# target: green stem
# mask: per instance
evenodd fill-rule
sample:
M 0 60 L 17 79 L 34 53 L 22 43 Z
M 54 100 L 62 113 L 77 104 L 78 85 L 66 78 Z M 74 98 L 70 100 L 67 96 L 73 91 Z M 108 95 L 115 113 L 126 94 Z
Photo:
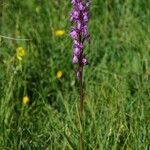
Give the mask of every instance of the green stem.
M 80 82 L 80 150 L 83 150 L 84 145 L 83 140 L 83 103 L 84 99 L 83 86 L 83 66 L 81 66 L 79 82 Z

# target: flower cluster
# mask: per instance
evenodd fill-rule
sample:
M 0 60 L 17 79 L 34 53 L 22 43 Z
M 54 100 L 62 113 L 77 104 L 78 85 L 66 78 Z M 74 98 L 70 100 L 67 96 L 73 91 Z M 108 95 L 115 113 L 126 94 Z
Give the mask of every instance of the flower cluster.
M 55 36 L 61 37 L 62 36 L 66 33 L 65 32 L 64 30 L 56 30 L 55 32 Z
M 23 99 L 23 104 L 29 104 L 30 100 L 31 99 L 27 96 L 24 96 Z
M 87 26 L 89 19 L 89 10 L 90 4 L 89 0 L 71 0 L 71 2 L 73 6 L 72 10 L 70 14 L 70 20 L 73 24 L 73 27 L 71 29 L 70 35 L 73 40 L 73 64 L 79 64 L 80 68 L 81 67 L 88 64 L 87 58 L 83 52 L 83 44 L 85 40 L 89 42 L 90 41 L 90 37 L 88 32 L 88 28 Z
M 19 47 L 16 49 L 17 59 L 21 61 L 25 55 L 26 53 L 25 54 L 25 49 L 23 47 Z
M 60 70 L 59 70 L 56 75 L 56 78 L 59 79 L 63 76 L 63 72 Z

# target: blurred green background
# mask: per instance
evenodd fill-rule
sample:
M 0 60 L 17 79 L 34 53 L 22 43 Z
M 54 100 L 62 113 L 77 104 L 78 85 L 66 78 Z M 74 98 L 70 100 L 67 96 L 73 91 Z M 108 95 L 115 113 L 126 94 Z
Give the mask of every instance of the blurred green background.
M 71 40 L 68 35 L 70 30 L 69 13 L 71 9 L 70 1 L 64 0 L 26 0 L 22 1 L 18 0 L 0 0 L 0 150 L 62 150 L 79 149 L 79 117 L 78 113 L 79 95 L 79 85 L 74 72 L 75 67 L 72 63 L 72 49 Z M 150 147 L 150 49 L 150 0 L 92 0 L 91 7 L 91 17 L 89 25 L 89 31 L 91 35 L 91 46 L 86 45 L 86 53 L 91 65 L 84 67 L 84 87 L 85 91 L 84 112 L 84 141 L 86 150 L 148 150 Z

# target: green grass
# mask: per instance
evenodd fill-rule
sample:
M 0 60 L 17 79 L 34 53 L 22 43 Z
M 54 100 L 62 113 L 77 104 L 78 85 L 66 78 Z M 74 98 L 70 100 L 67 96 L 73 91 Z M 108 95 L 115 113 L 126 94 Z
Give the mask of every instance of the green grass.
M 70 1 L 64 0 L 27 0 L 23 1 L 17 0 L 5 0 L 3 4 L 3 11 L 0 24 L 0 35 L 16 38 L 21 38 L 32 39 L 28 41 L 12 40 L 4 38 L 0 38 L 0 150 L 7 150 L 75 150 L 79 149 L 79 115 L 78 111 L 79 97 L 79 86 L 74 75 L 74 67 L 72 64 L 72 56 L 71 41 L 68 35 L 70 27 L 69 19 L 68 15 L 71 8 Z M 100 0 L 93 0 L 91 7 L 91 19 L 89 24 L 89 28 L 91 35 L 91 43 L 90 48 L 87 47 L 86 52 L 90 62 L 89 66 L 85 67 L 84 72 L 84 86 L 85 90 L 84 113 L 84 138 L 85 150 L 149 150 L 150 146 L 150 47 L 150 9 L 149 0 L 108 0 L 104 1 Z M 22 61 L 17 60 L 16 53 L 16 48 L 21 46 L 26 50 L 26 54 Z M 56 37 L 53 32 L 58 29 L 63 29 L 67 33 L 62 37 Z M 25 106 L 22 102 L 22 98 L 26 95 L 30 96 L 30 104 Z M 56 79 L 56 74 L 58 70 L 62 70 L 63 74 L 61 79 Z

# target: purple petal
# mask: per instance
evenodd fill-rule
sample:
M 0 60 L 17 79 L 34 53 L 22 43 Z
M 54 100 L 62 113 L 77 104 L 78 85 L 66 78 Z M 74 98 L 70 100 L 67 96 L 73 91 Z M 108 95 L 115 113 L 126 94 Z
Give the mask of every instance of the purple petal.
M 79 47 L 75 47 L 74 50 L 74 55 L 79 56 L 81 52 L 81 49 Z
M 72 64 L 77 64 L 78 62 L 78 57 L 74 55 L 73 58 L 72 62 L 74 63 Z
M 71 32 L 70 35 L 73 39 L 76 39 L 78 36 L 77 32 L 75 30 Z
M 83 65 L 87 65 L 88 63 L 87 59 L 85 58 L 83 58 L 82 61 Z

